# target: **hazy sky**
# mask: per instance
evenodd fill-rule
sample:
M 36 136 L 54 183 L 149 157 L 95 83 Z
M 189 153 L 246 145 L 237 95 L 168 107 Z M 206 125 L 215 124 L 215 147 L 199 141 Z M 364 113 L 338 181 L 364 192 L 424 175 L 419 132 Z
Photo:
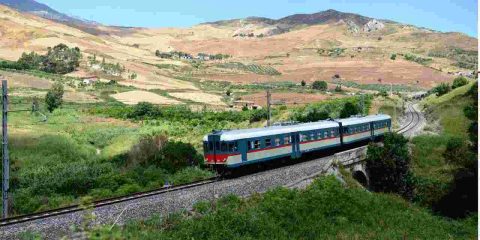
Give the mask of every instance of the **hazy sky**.
M 156 27 L 186 27 L 205 22 L 253 16 L 267 17 L 276 19 L 296 13 L 312 13 L 329 9 L 355 13 L 376 18 L 387 19 L 442 31 L 456 31 L 477 37 L 477 0 L 405 0 L 401 1 L 373 0 L 248 0 L 235 1 L 225 0 L 169 0 L 165 1 L 141 0 L 85 0 L 77 1 L 55 0 L 37 0 L 61 12 L 75 16 L 109 25 Z

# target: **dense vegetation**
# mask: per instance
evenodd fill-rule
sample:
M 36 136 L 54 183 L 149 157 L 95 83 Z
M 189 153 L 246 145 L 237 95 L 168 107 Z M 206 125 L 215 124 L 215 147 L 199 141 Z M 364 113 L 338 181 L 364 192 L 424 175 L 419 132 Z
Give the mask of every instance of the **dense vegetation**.
M 476 234 L 476 223 L 474 217 L 461 221 L 450 221 L 432 215 L 426 210 L 407 204 L 404 200 L 391 195 L 370 193 L 358 188 L 345 188 L 333 176 L 317 179 L 307 190 L 291 190 L 280 188 L 270 191 L 263 195 L 255 195 L 247 199 L 241 199 L 235 196 L 226 197 L 212 203 L 208 202 L 198 202 L 192 211 L 176 214 L 167 218 L 155 217 L 149 220 L 130 223 L 123 227 L 115 227 L 111 230 L 107 226 L 90 232 L 89 237 L 93 239 L 397 239 L 402 238 L 425 239 L 442 239 L 446 238 L 461 239 L 474 238 Z
M 430 208 L 442 215 L 456 218 L 468 216 L 476 211 L 477 196 L 476 147 L 477 138 L 476 134 L 477 118 L 477 82 L 459 88 L 439 97 L 428 97 L 427 102 L 427 117 L 430 122 L 438 121 L 442 129 L 439 135 L 424 135 L 415 137 L 412 141 L 414 145 L 413 154 L 413 168 L 415 187 L 414 201 L 422 205 Z
M 475 68 L 478 63 L 478 51 L 469 50 L 465 50 L 460 48 L 450 47 L 451 48 L 443 49 L 436 49 L 432 50 L 427 54 L 431 57 L 435 57 L 446 58 L 456 61 L 452 64 L 455 66 L 468 69 L 475 70 Z
M 405 60 L 410 61 L 411 61 L 424 65 L 426 65 L 432 62 L 432 59 L 430 58 L 425 58 L 408 53 L 407 53 L 403 55 Z
M 312 88 L 317 90 L 326 91 L 328 86 L 327 83 L 328 82 L 322 81 L 314 81 L 312 84 Z
M 78 47 L 70 48 L 64 44 L 59 44 L 51 48 L 49 47 L 46 55 L 40 55 L 34 52 L 28 53 L 23 53 L 21 57 L 18 59 L 17 63 L 23 66 L 29 66 L 23 69 L 35 69 L 51 73 L 63 74 L 68 73 L 74 71 L 79 64 L 81 57 L 80 49 Z
M 371 103 L 372 97 L 373 96 L 367 95 L 363 97 L 352 97 L 339 99 L 329 100 L 317 103 L 310 104 L 306 106 L 297 108 L 293 112 L 291 116 L 291 120 L 302 122 L 311 122 L 328 119 L 329 118 L 346 118 L 356 114 L 367 113 Z

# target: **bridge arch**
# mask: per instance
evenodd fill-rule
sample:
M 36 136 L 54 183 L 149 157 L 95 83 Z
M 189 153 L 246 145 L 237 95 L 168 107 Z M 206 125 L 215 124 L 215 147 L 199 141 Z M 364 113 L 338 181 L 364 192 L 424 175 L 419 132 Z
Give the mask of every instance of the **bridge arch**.
M 353 178 L 359 182 L 360 184 L 366 188 L 370 187 L 369 186 L 369 183 L 368 178 L 365 173 L 364 171 L 358 170 L 354 170 L 352 174 Z

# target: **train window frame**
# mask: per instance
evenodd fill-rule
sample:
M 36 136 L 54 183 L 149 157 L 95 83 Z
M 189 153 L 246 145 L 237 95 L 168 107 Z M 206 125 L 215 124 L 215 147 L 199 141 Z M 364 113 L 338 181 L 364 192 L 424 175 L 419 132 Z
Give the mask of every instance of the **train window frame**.
M 264 140 L 265 146 L 266 147 L 271 147 L 272 143 L 271 138 L 267 138 Z
M 258 140 L 254 140 L 253 150 L 254 149 L 259 149 L 261 147 L 260 142 L 260 140 L 256 139 Z

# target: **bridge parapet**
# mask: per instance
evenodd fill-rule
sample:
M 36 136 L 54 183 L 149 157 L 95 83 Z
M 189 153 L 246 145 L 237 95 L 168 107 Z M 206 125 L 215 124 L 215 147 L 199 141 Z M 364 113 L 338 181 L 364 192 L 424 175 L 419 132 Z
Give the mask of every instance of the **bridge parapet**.
M 345 166 L 346 166 L 358 163 L 363 161 L 366 157 L 367 150 L 367 146 L 363 146 L 365 147 L 361 147 L 353 149 L 338 153 L 334 154 L 334 162 L 336 162 Z

